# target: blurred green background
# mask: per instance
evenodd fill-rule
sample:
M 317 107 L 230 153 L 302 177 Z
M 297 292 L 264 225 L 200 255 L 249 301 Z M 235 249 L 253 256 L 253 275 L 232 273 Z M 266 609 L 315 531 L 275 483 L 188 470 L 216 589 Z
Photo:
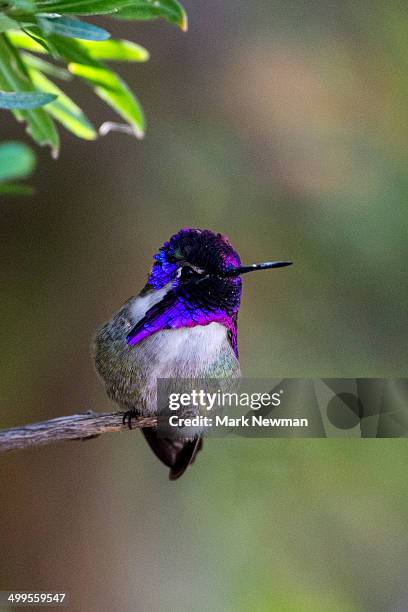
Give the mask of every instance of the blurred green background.
M 291 269 L 246 277 L 239 323 L 240 356 L 244 376 L 301 377 L 407 376 L 408 136 L 408 8 L 399 2 L 230 0 L 184 1 L 191 22 L 187 35 L 164 23 L 108 24 L 114 34 L 144 44 L 153 55 L 147 64 L 118 67 L 144 105 L 149 124 L 144 142 L 116 133 L 92 143 L 64 134 L 60 159 L 52 162 L 47 151 L 40 150 L 33 198 L 3 198 L 0 211 L 3 298 L 1 302 L 1 415 L 5 427 L 82 411 L 113 409 L 94 373 L 89 347 L 95 328 L 144 284 L 154 251 L 173 233 L 185 225 L 226 232 L 245 263 L 280 257 L 295 261 Z M 118 610 L 305 611 L 407 610 L 408 606 L 407 572 L 408 544 L 407 444 L 405 440 L 208 440 L 194 467 L 179 481 L 172 484 L 137 432 L 9 454 L 1 458 L 1 589 L 64 590 L 71 592 L 71 609 L 89 612 Z M 115 117 L 77 82 L 68 90 L 96 123 Z M 2 112 L 1 139 L 26 139 L 23 128 Z

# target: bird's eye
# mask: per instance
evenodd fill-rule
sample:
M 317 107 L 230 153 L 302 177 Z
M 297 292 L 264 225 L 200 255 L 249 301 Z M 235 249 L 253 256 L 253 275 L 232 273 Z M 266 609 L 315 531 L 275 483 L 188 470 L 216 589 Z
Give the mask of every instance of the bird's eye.
M 183 266 L 181 270 L 180 277 L 183 280 L 190 280 L 197 276 L 197 273 L 189 266 Z

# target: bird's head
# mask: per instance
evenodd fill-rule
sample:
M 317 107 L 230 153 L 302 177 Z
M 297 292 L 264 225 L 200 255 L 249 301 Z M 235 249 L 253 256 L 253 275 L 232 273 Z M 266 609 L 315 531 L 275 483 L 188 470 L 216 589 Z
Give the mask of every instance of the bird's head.
M 161 298 L 146 314 L 130 333 L 128 337 L 129 344 L 133 344 L 161 329 L 170 329 L 200 325 L 206 325 L 213 322 L 224 324 L 231 332 L 236 333 L 236 319 L 240 304 L 242 287 L 241 275 L 254 270 L 287 266 L 290 262 L 269 262 L 242 267 L 238 253 L 234 250 L 227 237 L 221 234 L 216 234 L 209 230 L 185 228 L 174 235 L 162 246 L 154 257 L 155 261 L 145 287 L 142 293 L 160 292 Z
M 229 276 L 231 270 L 237 270 L 240 265 L 240 258 L 226 237 L 220 234 L 215 234 L 209 230 L 189 229 L 182 229 L 165 243 L 154 257 L 157 261 L 153 266 L 148 282 L 155 290 L 161 289 L 170 283 L 172 288 L 195 311 L 206 311 L 210 317 L 212 312 L 217 314 L 221 309 L 231 316 L 238 311 L 241 297 L 241 280 L 239 275 Z

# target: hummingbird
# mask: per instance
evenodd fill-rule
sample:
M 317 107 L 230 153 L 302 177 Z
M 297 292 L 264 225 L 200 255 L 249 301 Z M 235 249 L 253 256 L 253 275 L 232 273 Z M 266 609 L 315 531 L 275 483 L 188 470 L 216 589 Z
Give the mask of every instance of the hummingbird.
M 129 299 L 96 333 L 93 348 L 96 369 L 105 386 L 107 394 L 120 408 L 129 427 L 133 417 L 157 415 L 157 379 L 236 378 L 240 376 L 237 336 L 237 321 L 242 289 L 241 275 L 254 271 L 289 266 L 291 261 L 275 261 L 242 266 L 240 258 L 225 235 L 207 230 L 184 228 L 170 238 L 157 252 L 146 284 L 139 294 Z M 156 428 L 143 428 L 143 433 L 152 451 L 169 469 L 169 480 L 178 479 L 193 462 L 203 443 L 201 432 L 191 438 L 179 437 L 172 439 L 160 436 Z

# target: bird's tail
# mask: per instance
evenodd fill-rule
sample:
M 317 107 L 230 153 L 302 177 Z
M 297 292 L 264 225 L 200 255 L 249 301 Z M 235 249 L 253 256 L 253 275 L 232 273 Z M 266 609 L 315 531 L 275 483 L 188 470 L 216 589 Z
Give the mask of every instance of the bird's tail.
M 174 480 L 180 477 L 185 471 L 194 461 L 197 453 L 201 450 L 203 442 L 202 438 L 198 437 L 193 439 L 172 439 L 159 437 L 157 429 L 149 427 L 141 429 L 150 447 L 154 453 L 166 466 L 170 468 L 169 479 Z

